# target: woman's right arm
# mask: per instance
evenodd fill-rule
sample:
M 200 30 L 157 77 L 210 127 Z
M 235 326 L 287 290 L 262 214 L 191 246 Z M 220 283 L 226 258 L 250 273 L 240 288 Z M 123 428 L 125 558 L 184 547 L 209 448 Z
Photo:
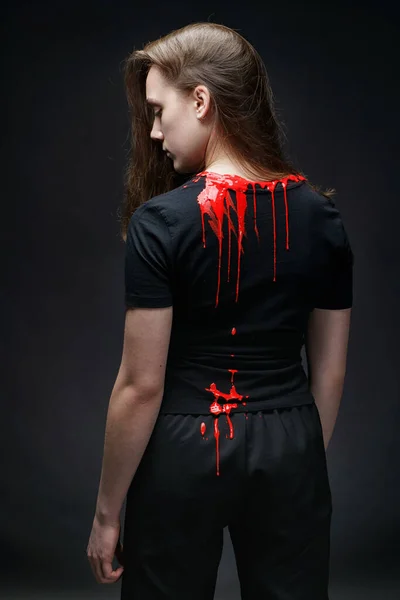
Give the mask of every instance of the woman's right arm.
M 346 369 L 347 353 L 350 324 L 351 308 L 331 310 L 316 308 L 310 314 L 305 345 L 308 367 L 308 377 L 311 391 L 318 409 L 323 431 L 325 449 L 327 448 L 333 432 L 342 396 Z

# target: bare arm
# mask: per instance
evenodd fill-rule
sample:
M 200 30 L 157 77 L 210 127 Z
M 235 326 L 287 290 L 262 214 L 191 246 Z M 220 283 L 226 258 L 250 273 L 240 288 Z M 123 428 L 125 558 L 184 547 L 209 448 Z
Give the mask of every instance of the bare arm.
M 121 577 L 124 568 L 121 566 L 114 570 L 112 563 L 114 554 L 123 565 L 123 547 L 120 540 L 120 513 L 124 499 L 146 448 L 158 417 L 163 395 L 165 373 L 172 321 L 172 306 L 158 309 L 135 308 L 126 312 L 123 354 L 117 378 L 111 395 L 107 417 L 103 460 L 96 509 L 87 549 L 87 555 L 98 583 L 113 583 Z
M 104 522 L 114 523 L 118 521 L 120 512 L 125 496 L 145 450 L 156 422 L 162 401 L 166 366 L 172 322 L 173 307 L 155 309 L 139 308 L 126 311 L 123 352 L 119 372 L 110 398 L 106 426 L 103 462 L 96 511 L 98 518 Z
M 310 386 L 310 390 L 314 397 L 320 416 L 323 432 L 325 448 L 327 448 L 333 432 L 342 396 L 345 375 L 350 324 L 351 308 L 332 310 L 315 308 L 310 314 L 305 347 L 308 365 L 308 374 Z

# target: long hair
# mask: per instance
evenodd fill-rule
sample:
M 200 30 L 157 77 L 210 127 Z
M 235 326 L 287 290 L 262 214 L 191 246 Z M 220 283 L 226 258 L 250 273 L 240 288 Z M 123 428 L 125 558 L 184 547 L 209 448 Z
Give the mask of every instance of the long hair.
M 206 22 L 197 22 L 173 31 L 157 40 L 147 43 L 142 50 L 134 50 L 125 61 L 124 76 L 128 104 L 131 116 L 131 149 L 125 176 L 125 192 L 122 206 L 121 235 L 125 242 L 130 217 L 138 207 L 152 197 L 172 190 L 191 178 L 193 174 L 182 175 L 175 172 L 171 162 L 162 149 L 160 142 L 150 139 L 153 117 L 153 112 L 146 102 L 146 77 L 151 66 L 156 65 L 167 81 L 179 91 L 187 94 L 201 84 L 206 86 L 210 93 L 211 105 L 223 138 L 224 148 L 230 156 L 238 162 L 246 165 L 246 170 L 254 179 L 267 180 L 281 178 L 291 173 L 303 174 L 285 155 L 283 148 L 285 134 L 275 112 L 273 94 L 264 62 L 253 46 L 236 31 L 224 25 Z M 331 197 L 335 190 L 322 191 L 315 186 L 311 186 L 317 191 Z

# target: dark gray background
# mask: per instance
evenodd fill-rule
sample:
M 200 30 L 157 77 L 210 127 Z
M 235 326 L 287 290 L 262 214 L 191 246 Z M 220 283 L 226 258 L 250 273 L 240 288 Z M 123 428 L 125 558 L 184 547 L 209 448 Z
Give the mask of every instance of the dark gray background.
M 332 600 L 394 599 L 400 592 L 399 386 L 399 196 L 397 188 L 399 164 L 398 119 L 398 19 L 391 5 L 339 2 L 301 5 L 297 2 L 236 6 L 228 2 L 191 4 L 110 1 L 26 2 L 18 1 L 2 4 L 3 49 L 2 214 L 3 256 L 7 258 L 1 285 L 3 368 L 1 436 L 3 465 L 0 485 L 1 583 L 3 597 L 54 598 L 118 597 L 120 584 L 100 587 L 95 581 L 84 553 L 92 523 L 101 465 L 106 410 L 121 358 L 124 320 L 123 283 L 124 243 L 120 240 L 117 213 L 121 198 L 128 139 L 128 117 L 122 81 L 122 62 L 131 50 L 190 22 L 211 20 L 236 28 L 254 44 L 266 62 L 281 119 L 287 130 L 289 150 L 312 182 L 337 188 L 336 203 L 342 215 L 355 255 L 354 303 L 345 389 L 336 428 L 327 453 L 333 501 L 331 578 Z M 238 600 L 239 593 L 232 549 L 227 538 L 219 573 L 216 600 Z

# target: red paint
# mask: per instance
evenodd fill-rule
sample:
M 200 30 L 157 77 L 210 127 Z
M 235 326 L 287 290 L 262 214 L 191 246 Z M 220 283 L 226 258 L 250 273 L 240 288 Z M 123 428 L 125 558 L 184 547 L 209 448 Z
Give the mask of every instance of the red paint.
M 229 223 L 228 230 L 228 276 L 227 281 L 229 284 L 230 278 L 230 274 L 231 254 L 231 233 L 232 229 L 234 229 L 232 224 L 232 228 L 231 226 L 232 222 L 230 218 L 230 212 L 229 214 L 230 207 L 229 203 L 227 207 L 228 213 L 228 225 Z
M 237 236 L 238 263 L 236 285 L 236 302 L 238 302 L 240 282 L 241 255 L 244 251 L 243 246 L 243 239 L 246 235 L 245 217 L 247 208 L 247 193 L 249 185 L 253 187 L 253 200 L 254 230 L 259 243 L 260 239 L 257 223 L 256 184 L 271 191 L 271 198 L 273 249 L 273 281 L 276 282 L 277 248 L 277 232 L 275 198 L 276 185 L 281 184 L 284 192 L 286 239 L 286 250 L 289 250 L 289 222 L 287 192 L 288 181 L 298 182 L 307 180 L 304 176 L 297 174 L 291 174 L 282 179 L 270 181 L 250 181 L 239 176 L 223 175 L 207 171 L 202 171 L 192 181 L 198 181 L 203 175 L 206 179 L 204 188 L 197 197 L 201 215 L 203 248 L 206 248 L 205 215 L 208 214 L 208 223 L 218 240 L 218 273 L 216 299 L 216 307 L 218 307 L 221 278 L 222 246 L 224 217 L 227 217 L 228 235 L 228 283 L 230 276 L 231 252 L 231 244 L 232 232 Z M 231 374 L 231 388 L 228 394 L 218 390 L 215 383 L 211 383 L 209 388 L 204 388 L 214 395 L 214 400 L 210 406 L 210 411 L 214 417 L 214 436 L 216 444 L 217 475 L 220 474 L 219 464 L 220 460 L 219 440 L 220 436 L 218 416 L 225 413 L 229 427 L 229 435 L 225 436 L 233 440 L 234 430 L 230 414 L 231 410 L 238 407 L 238 402 L 247 405 L 242 399 L 249 398 L 238 393 L 234 384 L 234 377 L 237 369 L 228 369 Z M 231 216 L 231 209 L 236 212 L 238 227 L 236 232 Z M 236 328 L 232 327 L 231 335 L 236 335 Z M 225 400 L 224 404 L 219 404 L 218 399 Z M 235 203 L 232 197 L 231 193 L 235 194 Z M 237 400 L 231 404 L 230 400 Z M 244 417 L 248 419 L 247 412 Z
M 273 225 L 273 281 L 276 281 L 276 216 L 274 192 L 278 184 L 282 185 L 284 192 L 286 223 L 286 249 L 289 249 L 289 225 L 287 195 L 287 185 L 289 181 L 307 181 L 304 176 L 297 174 L 291 174 L 282 179 L 270 181 L 250 181 L 236 175 L 224 175 L 206 171 L 197 174 L 193 180 L 198 181 L 202 176 L 206 177 L 205 187 L 200 193 L 197 199 L 201 213 L 203 247 L 206 247 L 204 215 L 207 214 L 209 218 L 208 222 L 219 241 L 218 276 L 216 299 L 216 307 L 218 306 L 220 286 L 223 228 L 224 217 L 227 216 L 228 228 L 228 281 L 229 283 L 231 252 L 231 231 L 235 232 L 238 242 L 238 268 L 236 286 L 236 303 L 239 297 L 240 265 L 241 254 L 244 252 L 242 242 L 246 234 L 245 225 L 245 215 L 247 208 L 247 200 L 246 193 L 249 185 L 253 187 L 254 229 L 259 242 L 259 233 L 256 221 L 256 184 L 263 188 L 267 188 L 272 194 L 271 202 Z M 230 214 L 230 208 L 236 212 L 238 221 L 238 231 L 235 230 Z M 236 192 L 236 206 L 232 199 L 230 191 Z
M 229 403 L 229 400 L 239 400 L 244 406 L 247 402 L 241 402 L 244 397 L 248 398 L 248 396 L 239 395 L 233 382 L 234 375 L 238 370 L 231 369 L 231 387 L 229 395 L 217 389 L 216 384 L 212 383 L 209 388 L 204 389 L 214 394 L 214 399 L 209 408 L 210 412 L 214 415 L 214 435 L 216 442 L 216 451 L 217 473 L 218 477 L 220 473 L 219 468 L 220 457 L 219 450 L 219 437 L 220 435 L 218 423 L 218 418 L 220 414 L 225 414 L 229 428 L 229 438 L 233 440 L 234 434 L 234 430 L 230 415 L 231 410 L 238 407 L 238 403 Z M 217 401 L 220 397 L 227 401 L 225 404 L 221 404 Z
M 220 473 L 219 470 L 219 438 L 220 434 L 218 426 L 218 421 L 216 418 L 214 421 L 214 435 L 216 442 L 216 453 L 217 471 L 217 475 L 218 477 Z
M 233 425 L 229 415 L 228 413 L 226 416 L 228 423 L 230 432 L 229 434 L 229 438 L 232 439 L 233 439 L 234 435 Z
M 211 392 L 214 394 L 215 398 L 219 398 L 220 397 L 226 400 L 235 399 L 241 401 L 244 396 L 239 394 L 238 393 L 233 383 L 229 394 L 219 391 L 216 387 L 215 383 L 211 383 L 210 388 L 205 388 L 206 390 Z
M 202 422 L 200 428 L 201 434 L 204 438 L 204 436 L 206 430 L 206 426 L 204 422 Z
M 230 431 L 230 439 L 233 439 L 234 435 L 233 429 L 233 425 L 229 415 L 232 408 L 237 408 L 238 404 L 236 403 L 227 403 L 222 405 L 215 401 L 210 405 L 210 412 L 216 417 L 225 412 Z M 218 424 L 218 418 L 214 418 L 214 435 L 216 442 L 216 453 L 217 475 L 219 476 L 220 473 L 219 468 L 220 457 L 219 450 L 219 438 L 220 434 Z M 212 387 L 215 384 L 211 384 Z
M 234 373 L 237 373 L 238 371 L 233 369 L 229 369 L 229 373 L 230 372 L 232 373 L 231 380 L 232 385 L 233 383 Z

